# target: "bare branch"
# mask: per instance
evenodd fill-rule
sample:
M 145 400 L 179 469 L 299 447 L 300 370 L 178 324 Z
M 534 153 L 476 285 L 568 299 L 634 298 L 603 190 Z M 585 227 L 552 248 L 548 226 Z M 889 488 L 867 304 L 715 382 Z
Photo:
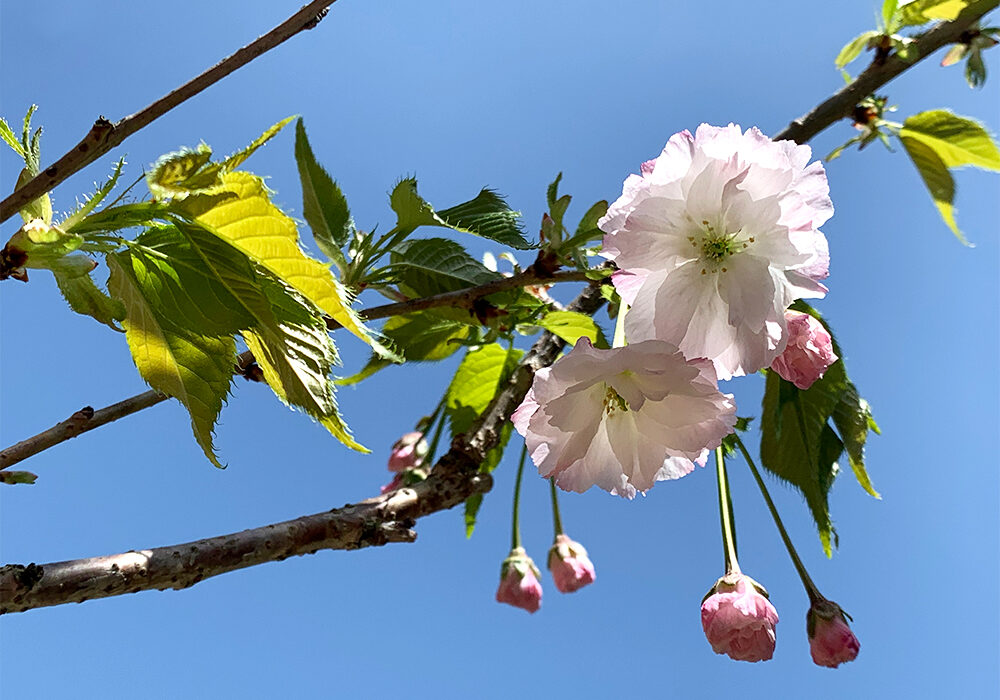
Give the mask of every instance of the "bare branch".
M 103 117 L 98 118 L 90 130 L 76 146 L 0 202 L 0 222 L 4 222 L 25 206 L 53 188 L 121 143 L 127 138 L 182 103 L 246 64 L 301 32 L 314 27 L 335 0 L 313 0 L 282 23 L 183 85 L 157 100 L 142 110 L 113 123 Z
M 855 107 L 860 101 L 897 76 L 942 47 L 959 41 L 960 36 L 984 15 L 998 6 L 1000 0 L 980 0 L 971 4 L 953 21 L 936 24 L 916 40 L 911 49 L 915 58 L 908 62 L 893 53 L 883 61 L 876 60 L 851 83 L 806 114 L 790 123 L 786 128 L 774 136 L 775 141 L 789 139 L 803 144 L 840 119 L 849 117 Z
M 172 546 L 41 565 L 10 565 L 0 568 L 0 614 L 154 589 L 187 588 L 206 578 L 242 568 L 326 549 L 354 549 L 396 542 L 413 542 L 417 535 L 411 530 L 418 518 L 460 504 L 471 495 L 489 491 L 493 478 L 476 472 L 489 450 L 498 443 L 501 429 L 527 392 L 536 371 L 554 362 L 565 343 L 550 333 L 544 333 L 524 358 L 507 383 L 469 432 L 456 438 L 449 451 L 440 458 L 426 480 L 413 486 L 337 509 L 245 531 Z M 592 315 L 603 303 L 599 283 L 593 283 L 568 308 Z

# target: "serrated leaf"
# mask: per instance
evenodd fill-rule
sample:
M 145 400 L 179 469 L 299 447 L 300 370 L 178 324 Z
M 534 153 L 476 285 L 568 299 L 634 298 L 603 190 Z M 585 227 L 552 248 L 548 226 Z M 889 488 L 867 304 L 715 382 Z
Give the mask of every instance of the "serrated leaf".
M 351 233 L 351 217 L 346 199 L 337 184 L 316 160 L 308 140 L 303 122 L 300 118 L 296 125 L 295 155 L 303 193 L 303 215 L 311 229 L 317 244 L 323 253 L 331 260 L 341 265 L 345 263 L 341 249 L 347 242 Z
M 487 345 L 469 350 L 456 372 L 450 385 L 446 397 L 446 410 L 448 414 L 453 436 L 467 431 L 493 399 L 498 389 L 513 370 L 523 354 L 519 349 L 508 350 L 496 343 Z
M 587 337 L 596 348 L 608 348 L 609 346 L 603 332 L 591 316 L 577 312 L 571 311 L 551 311 L 544 316 L 535 323 L 570 344 L 574 346 L 580 337 Z
M 807 390 L 801 390 L 772 371 L 767 372 L 761 424 L 761 460 L 764 467 L 802 492 L 815 520 L 825 553 L 830 557 L 836 537 L 829 511 L 828 494 L 839 471 L 838 461 L 846 449 L 859 482 L 871 495 L 878 497 L 864 468 L 863 449 L 869 428 L 877 429 L 867 403 L 859 397 L 856 389 L 847 377 L 843 360 L 839 359 Z M 831 334 L 835 353 L 842 358 L 843 354 L 830 328 L 813 308 L 798 300 L 791 308 L 815 316 Z M 839 437 L 830 424 L 831 420 L 840 432 Z
M 510 209 L 503 197 L 492 190 L 484 188 L 475 198 L 461 204 L 437 212 L 438 216 L 446 222 L 447 226 L 457 231 L 469 233 L 489 239 L 519 250 L 531 249 L 535 246 L 525 239 L 519 223 L 520 213 Z
M 500 274 L 490 270 L 469 255 L 459 243 L 444 238 L 430 238 L 404 241 L 393 249 L 390 261 L 390 269 L 397 277 L 403 293 L 415 297 L 422 297 L 484 284 L 501 278 Z
M 930 110 L 912 116 L 906 119 L 899 132 L 900 138 L 912 138 L 922 142 L 933 150 L 947 168 L 953 168 L 969 165 L 989 170 L 1000 171 L 1000 150 L 984 126 L 974 120 L 956 115 L 946 110 Z
M 184 148 L 178 151 L 161 156 L 146 176 L 146 183 L 151 193 L 158 199 L 162 199 L 185 195 L 195 189 L 203 189 L 221 184 L 221 169 L 213 169 L 210 178 L 198 177 L 204 167 L 210 163 L 212 152 L 210 147 L 203 143 L 194 149 Z M 191 183 L 197 178 L 197 188 Z
M 958 227 L 954 217 L 954 200 L 955 188 L 953 179 L 944 163 L 932 147 L 920 140 L 901 136 L 900 140 L 925 184 L 943 220 L 959 241 L 965 245 L 969 244 L 963 233 Z
M 132 254 L 128 251 L 107 257 L 110 270 L 109 289 L 124 305 L 127 314 L 123 322 L 129 347 L 140 374 L 151 387 L 177 399 L 188 409 L 195 437 L 208 459 L 217 467 L 222 467 L 214 451 L 213 440 L 214 425 L 230 388 L 236 359 L 235 343 L 231 337 L 215 337 L 188 332 L 157 312 L 157 291 L 137 275 Z
M 252 142 L 246 147 L 232 154 L 222 161 L 220 165 L 224 171 L 232 171 L 245 161 L 257 150 L 269 141 L 283 129 L 288 124 L 296 118 L 294 114 L 276 123 L 263 132 L 259 137 Z
M 26 223 L 36 219 L 41 219 L 47 224 L 51 224 L 52 220 L 53 212 L 50 195 L 47 192 L 26 205 L 19 211 L 21 217 Z M 36 173 L 32 173 L 29 168 L 24 168 L 20 173 L 15 185 L 15 190 L 21 187 L 34 177 Z
M 100 187 L 80 205 L 78 209 L 60 223 L 59 227 L 68 232 L 72 232 L 74 226 L 80 222 L 98 206 L 114 188 L 120 176 L 125 162 L 124 158 L 120 158 L 116 164 L 113 171 L 104 184 Z
M 520 214 L 509 209 L 504 199 L 491 190 L 483 189 L 476 198 L 437 213 L 432 206 L 417 193 L 417 181 L 413 178 L 405 178 L 396 185 L 390 195 L 390 206 L 397 215 L 396 231 L 404 236 L 421 226 L 433 226 L 449 228 L 460 232 L 473 234 L 489 238 L 518 249 L 526 249 L 534 247 L 523 237 L 517 222 Z
M 849 381 L 834 411 L 832 418 L 843 444 L 853 471 L 860 485 L 872 496 L 881 499 L 880 495 L 875 489 L 867 472 L 864 461 L 864 449 L 869 431 L 880 432 L 867 401 L 860 397 L 854 384 Z
M 854 38 L 843 47 L 835 59 L 835 65 L 837 69 L 842 69 L 857 58 L 868 45 L 870 41 L 881 34 L 876 31 L 867 31 Z
M 54 272 L 56 282 L 60 291 L 72 310 L 77 313 L 89 316 L 119 332 L 123 330 L 118 323 L 125 318 L 125 308 L 120 301 L 113 299 L 99 288 L 89 274 L 77 276 L 71 276 L 58 272 Z
M 176 204 L 177 210 L 235 246 L 253 261 L 290 286 L 335 321 L 380 352 L 392 356 L 363 325 L 350 305 L 349 295 L 331 274 L 327 266 L 307 256 L 298 245 L 298 236 L 294 221 L 271 203 L 261 178 L 246 172 L 235 171 L 224 175 L 220 193 L 214 195 L 198 194 L 187 197 Z

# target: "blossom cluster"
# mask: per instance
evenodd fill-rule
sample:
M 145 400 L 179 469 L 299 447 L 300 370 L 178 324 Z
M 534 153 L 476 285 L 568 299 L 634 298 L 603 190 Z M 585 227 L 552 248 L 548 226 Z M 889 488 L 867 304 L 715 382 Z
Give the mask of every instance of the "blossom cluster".
M 719 391 L 717 382 L 770 367 L 803 389 L 816 380 L 835 359 L 829 334 L 813 317 L 788 309 L 795 300 L 824 297 L 829 264 L 827 240 L 819 228 L 833 213 L 824 169 L 819 162 L 809 163 L 811 149 L 788 141 L 773 142 L 755 128 L 701 126 L 693 135 L 686 130 L 671 137 L 659 157 L 641 164 L 640 173 L 626 178 L 622 194 L 597 224 L 605 233 L 602 254 L 617 265 L 612 280 L 622 302 L 626 346 L 598 350 L 582 338 L 568 355 L 537 374 L 528 395 L 512 419 L 542 477 L 552 477 L 561 488 L 582 493 L 593 485 L 629 499 L 650 489 L 656 481 L 680 478 L 704 462 L 736 423 L 733 396 Z

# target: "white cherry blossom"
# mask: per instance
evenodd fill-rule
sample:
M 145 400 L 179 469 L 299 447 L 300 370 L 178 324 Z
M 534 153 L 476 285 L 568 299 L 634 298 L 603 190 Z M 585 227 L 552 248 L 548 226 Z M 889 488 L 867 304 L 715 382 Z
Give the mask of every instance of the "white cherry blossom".
M 554 364 L 537 372 L 531 389 L 511 418 L 517 430 L 525 437 L 528 451 L 541 476 L 554 478 L 557 485 L 566 490 L 582 492 L 595 485 L 614 494 L 629 498 L 652 487 L 656 481 L 679 478 L 691 472 L 695 463 L 703 466 L 710 450 L 718 446 L 735 424 L 735 406 L 732 395 L 720 394 L 712 363 L 706 360 L 687 361 L 674 345 L 655 339 L 608 350 L 595 349 L 585 337 L 580 339 L 572 351 Z
M 743 133 L 739 126 L 715 127 L 702 124 L 693 137 L 687 130 L 673 135 L 658 158 L 642 164 L 641 175 L 630 175 L 624 184 L 623 193 L 598 224 L 606 234 L 602 254 L 619 266 L 612 280 L 623 300 L 631 306 L 625 321 L 626 335 L 631 342 L 657 338 L 677 345 L 687 358 L 711 358 L 721 380 L 749 373 L 770 365 L 783 349 L 786 341 L 785 309 L 797 298 L 820 298 L 828 291 L 819 281 L 827 277 L 829 262 L 827 242 L 819 228 L 834 212 L 822 163 L 809 163 L 811 149 L 788 141 L 773 142 L 754 127 Z

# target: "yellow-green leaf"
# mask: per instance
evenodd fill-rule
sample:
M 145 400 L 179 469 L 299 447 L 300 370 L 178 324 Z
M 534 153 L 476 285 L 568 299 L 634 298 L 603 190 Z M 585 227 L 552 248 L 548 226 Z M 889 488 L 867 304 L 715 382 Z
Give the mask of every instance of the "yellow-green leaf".
M 609 347 L 603 332 L 591 317 L 578 312 L 568 311 L 553 311 L 548 313 L 537 322 L 538 325 L 570 344 L 575 344 L 582 337 L 587 337 L 595 347 L 604 348 Z
M 933 150 L 946 168 L 953 168 L 969 165 L 989 170 L 1000 171 L 1000 150 L 984 126 L 974 120 L 956 115 L 946 110 L 930 110 L 912 116 L 906 119 L 899 133 L 899 137 L 919 140 Z
M 215 453 L 213 443 L 213 428 L 231 384 L 236 357 L 234 340 L 230 337 L 213 337 L 187 333 L 159 315 L 146 297 L 141 284 L 130 266 L 127 254 L 107 256 L 110 269 L 109 290 L 123 302 L 126 313 L 123 323 L 129 348 L 141 376 L 153 388 L 179 400 L 189 412 L 195 437 L 208 459 L 217 467 L 222 467 Z
M 840 69 L 855 60 L 868 45 L 870 41 L 881 35 L 876 31 L 867 31 L 853 39 L 841 49 L 835 60 L 835 66 Z
M 900 134 L 901 141 L 924 182 L 943 220 L 956 237 L 964 244 L 968 246 L 968 242 L 955 221 L 953 204 L 955 191 L 954 181 L 946 166 L 935 150 L 923 141 Z
M 60 291 L 72 310 L 80 314 L 89 316 L 117 331 L 123 330 L 118 324 L 125 316 L 125 309 L 121 302 L 105 294 L 95 283 L 89 274 L 78 276 L 67 275 L 59 271 L 54 271 L 55 279 Z
M 249 173 L 237 171 L 225 174 L 220 192 L 212 195 L 193 195 L 178 203 L 178 208 L 206 228 L 234 245 L 256 263 L 293 288 L 339 324 L 377 349 L 382 348 L 350 307 L 348 294 L 333 276 L 327 266 L 307 256 L 299 246 L 295 222 L 272 204 L 261 178 Z
M 226 158 L 221 164 L 224 170 L 229 171 L 233 170 L 239 166 L 257 150 L 276 135 L 289 123 L 297 117 L 293 115 L 282 120 L 271 126 L 261 135 L 245 148 L 240 150 Z

